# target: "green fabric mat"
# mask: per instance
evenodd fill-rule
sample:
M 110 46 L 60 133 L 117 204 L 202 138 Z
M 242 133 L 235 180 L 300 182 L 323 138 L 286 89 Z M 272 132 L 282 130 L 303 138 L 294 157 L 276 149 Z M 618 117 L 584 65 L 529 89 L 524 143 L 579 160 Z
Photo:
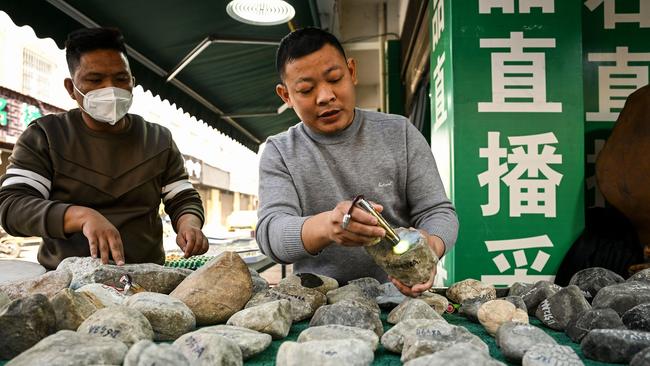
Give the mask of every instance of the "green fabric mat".
M 459 315 L 455 314 L 444 314 L 443 316 L 449 323 L 467 328 L 469 331 L 478 336 L 489 346 L 489 350 L 492 357 L 509 365 L 517 365 L 514 363 L 510 363 L 505 359 L 496 345 L 495 339 L 488 334 L 480 324 L 471 322 Z M 277 352 L 280 346 L 283 341 L 296 341 L 297 337 L 304 329 L 308 328 L 309 322 L 303 321 L 293 325 L 289 334 L 285 339 L 273 341 L 269 348 L 247 361 L 244 365 L 274 365 Z M 571 346 L 583 361 L 586 366 L 613 365 L 613 364 L 599 362 L 587 359 L 583 355 L 579 344 L 574 343 L 562 332 L 551 330 L 543 326 L 538 319 L 531 317 L 531 324 L 539 327 L 555 339 L 559 344 Z M 384 366 L 401 365 L 400 359 L 400 355 L 389 352 L 380 344 L 375 354 L 375 359 L 372 365 L 380 365 Z M 386 322 L 387 312 L 382 312 L 381 317 L 384 327 L 385 332 L 393 326 Z M 7 361 L 0 360 L 0 366 L 3 366 Z

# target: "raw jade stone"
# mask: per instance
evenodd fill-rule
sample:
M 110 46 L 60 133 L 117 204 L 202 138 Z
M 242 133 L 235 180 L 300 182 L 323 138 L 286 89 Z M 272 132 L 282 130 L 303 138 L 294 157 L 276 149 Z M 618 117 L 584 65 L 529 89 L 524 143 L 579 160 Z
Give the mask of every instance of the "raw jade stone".
M 428 282 L 431 278 L 432 273 L 438 262 L 438 258 L 420 232 L 414 229 L 397 228 L 396 232 L 402 240 L 406 240 L 412 244 L 409 250 L 402 254 L 395 254 L 393 251 L 393 245 L 385 238 L 381 240 L 378 244 L 364 247 L 367 252 L 382 269 L 390 276 L 398 280 L 407 286 L 411 286 Z

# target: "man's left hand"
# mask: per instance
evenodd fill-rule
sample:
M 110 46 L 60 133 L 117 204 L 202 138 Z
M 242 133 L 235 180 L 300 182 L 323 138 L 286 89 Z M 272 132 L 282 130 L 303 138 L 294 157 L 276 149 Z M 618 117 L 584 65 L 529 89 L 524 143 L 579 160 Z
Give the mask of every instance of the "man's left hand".
M 390 281 L 397 287 L 397 289 L 405 295 L 413 298 L 418 297 L 425 291 L 431 288 L 433 284 L 437 269 L 437 266 L 434 266 L 432 272 L 430 279 L 426 283 L 416 284 L 411 287 L 407 286 L 396 279 L 389 276 Z M 429 234 L 423 230 L 419 230 L 427 240 L 428 244 L 439 259 L 445 254 L 445 246 L 443 240 L 436 236 Z
M 190 256 L 203 254 L 207 252 L 208 248 L 208 240 L 202 232 L 201 229 L 201 220 L 196 216 L 192 214 L 184 214 L 178 219 L 177 226 L 177 236 L 176 241 L 179 247 L 183 250 L 185 259 L 190 257 Z

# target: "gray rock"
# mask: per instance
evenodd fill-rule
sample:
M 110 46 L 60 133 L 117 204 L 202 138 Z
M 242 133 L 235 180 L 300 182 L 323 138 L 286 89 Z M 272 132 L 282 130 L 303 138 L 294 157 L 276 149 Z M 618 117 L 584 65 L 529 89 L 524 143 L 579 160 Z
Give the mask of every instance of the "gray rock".
M 401 293 L 391 282 L 381 284 L 378 288 L 379 294 L 375 299 L 379 306 L 383 309 L 390 309 L 398 305 L 406 299 L 406 296 Z
M 217 326 L 202 327 L 194 333 L 208 333 L 218 335 L 230 339 L 238 345 L 242 353 L 243 359 L 246 360 L 265 350 L 272 343 L 272 337 L 268 334 L 262 333 L 251 329 L 228 325 L 215 325 Z
M 650 302 L 648 303 L 640 304 L 625 312 L 621 318 L 622 321 L 628 329 L 650 332 Z
M 279 282 L 278 286 L 285 285 L 285 284 L 296 285 L 312 289 L 320 292 L 324 294 L 339 287 L 337 280 L 326 276 L 309 273 L 296 273 L 286 277 Z
M 244 308 L 248 308 L 260 305 L 266 303 L 283 299 L 288 300 L 291 305 L 291 313 L 294 322 L 296 322 L 307 319 L 313 316 L 314 312 L 320 307 L 326 303 L 326 296 L 319 291 L 294 284 L 286 283 L 275 287 L 262 291 L 254 295 L 248 302 Z
M 395 254 L 391 243 L 385 238 L 381 240 L 378 244 L 364 247 L 367 252 L 382 269 L 390 276 L 398 280 L 407 286 L 412 286 L 416 284 L 427 283 L 431 278 L 432 272 L 438 263 L 438 258 L 420 232 L 414 229 L 397 228 L 396 232 L 402 240 L 405 240 L 412 244 L 411 248 L 406 252 L 402 254 Z
M 184 335 L 180 337 L 173 343 L 183 354 L 190 362 L 192 366 L 210 366 L 214 365 L 229 366 L 243 366 L 243 358 L 242 353 L 238 345 L 230 339 L 216 334 L 195 331 Z
M 406 366 L 465 366 L 470 365 L 493 366 L 506 365 L 494 359 L 493 359 L 480 348 L 468 343 L 458 343 L 458 344 L 433 354 L 417 358 L 404 364 Z
M 599 267 L 594 267 L 581 270 L 575 273 L 570 280 L 569 285 L 577 285 L 585 294 L 587 299 L 593 298 L 601 288 L 609 286 L 618 283 L 625 282 L 624 278 L 612 271 L 611 270 Z
M 290 330 L 292 322 L 291 305 L 289 301 L 282 299 L 260 305 L 242 310 L 236 313 L 227 321 L 227 325 L 238 326 L 254 330 L 271 335 L 273 339 L 281 339 L 286 337 Z
M 628 282 L 636 281 L 650 283 L 650 268 L 647 268 L 636 273 L 627 279 Z
M 630 330 L 594 329 L 589 332 L 583 339 L 581 343 L 581 348 L 584 355 L 588 358 L 602 362 L 625 363 L 629 363 L 635 354 L 647 347 L 650 347 L 650 332 L 646 332 Z
M 98 310 L 84 321 L 77 330 L 81 334 L 114 339 L 121 341 L 130 347 L 139 340 L 153 340 L 154 334 L 151 325 L 145 316 L 137 310 L 124 306 L 112 306 Z
M 182 352 L 175 347 L 169 344 L 156 344 L 148 340 L 141 340 L 133 345 L 129 350 L 125 357 L 123 365 L 126 366 L 154 366 L 158 365 L 175 366 L 190 366 L 189 360 L 184 356 Z
M 249 272 L 250 272 L 253 285 L 252 293 L 255 294 L 266 290 L 270 287 L 268 283 L 265 279 L 261 277 L 257 271 L 249 267 Z
M 581 313 L 591 308 L 591 306 L 584 296 L 580 288 L 574 285 L 569 285 L 540 303 L 536 312 L 536 317 L 542 321 L 546 326 L 552 329 L 563 331 L 571 319 L 577 316 Z
M 308 365 L 331 366 L 349 365 L 352 366 L 366 366 L 372 364 L 374 357 L 373 349 L 366 342 L 355 339 L 344 339 L 342 340 L 318 340 L 300 343 L 296 342 L 284 342 L 279 348 L 276 359 L 276 365 L 281 366 L 297 366 Z
M 4 292 L 0 291 L 0 308 L 1 308 L 5 305 L 12 301 Z
M 379 281 L 374 278 L 370 277 L 365 277 L 352 280 L 347 283 L 352 284 L 358 286 L 368 298 L 375 298 L 380 295 L 379 285 L 380 285 Z
M 388 350 L 395 353 L 402 353 L 405 348 L 411 347 L 419 341 L 428 341 L 437 342 L 433 345 L 434 351 L 438 351 L 448 347 L 452 344 L 459 343 L 471 343 L 483 349 L 487 352 L 488 348 L 486 344 L 477 336 L 468 331 L 466 328 L 452 325 L 444 321 L 437 320 L 431 320 L 411 319 L 399 323 L 387 331 L 381 339 L 382 345 Z
M 513 322 L 508 322 L 501 325 L 498 330 L 495 338 L 497 344 L 501 350 L 502 354 L 509 360 L 517 363 L 521 362 L 524 355 L 528 350 L 539 344 L 547 346 L 550 345 L 556 345 L 557 343 L 552 337 L 539 328 L 528 324 Z
M 64 329 L 76 331 L 83 321 L 84 321 L 97 310 L 104 307 L 102 303 L 92 294 L 84 292 L 76 292 L 70 288 L 62 290 L 51 299 L 51 303 L 55 313 L 56 319 L 56 330 L 64 330 Z
M 630 366 L 645 366 L 650 365 L 650 347 L 647 347 L 641 351 L 636 354 L 631 361 L 629 365 Z
M 451 326 L 448 332 L 444 332 L 444 328 L 427 326 L 429 327 L 418 327 L 415 332 L 407 334 L 404 338 L 401 361 L 406 362 L 425 355 L 439 352 L 460 343 L 469 343 L 480 349 L 487 355 L 489 354 L 489 347 L 479 337 L 466 330 L 466 328 L 457 326 Z
M 580 343 L 583 337 L 592 329 L 626 329 L 619 315 L 612 309 L 607 308 L 605 309 L 590 309 L 572 319 L 566 326 L 565 332 L 573 342 Z
M 490 335 L 495 336 L 498 329 L 502 324 L 510 321 L 524 323 L 529 323 L 528 314 L 523 310 L 518 308 L 513 304 L 504 300 L 497 299 L 486 302 L 480 306 L 477 315 L 480 323 Z
M 446 295 L 449 300 L 454 303 L 461 304 L 468 299 L 481 298 L 487 300 L 491 300 L 496 299 L 496 288 L 492 285 L 486 284 L 474 279 L 467 279 L 462 281 L 461 281 L 454 284 L 447 290 Z
M 183 280 L 169 295 L 185 303 L 195 315 L 197 325 L 211 325 L 225 322 L 229 318 L 235 313 L 243 308 L 251 298 L 253 285 L 250 273 L 247 266 L 238 254 L 233 252 L 224 252 L 199 268 Z
M 102 265 L 94 269 L 91 276 L 93 282 L 119 287 L 124 287 L 120 282 L 120 278 L 125 274 L 129 274 L 134 282 L 142 287 L 146 291 L 167 294 L 171 293 L 188 275 L 192 273 L 190 270 L 179 268 L 164 267 L 164 266 L 152 263 L 143 263 L 139 264 L 126 264 L 122 266 L 110 265 Z
M 352 299 L 367 299 L 368 297 L 360 287 L 354 284 L 349 284 L 330 291 L 326 294 L 327 296 L 327 304 L 334 304 L 341 301 Z
M 174 340 L 184 334 L 194 330 L 196 323 L 193 312 L 181 301 L 168 295 L 160 293 L 148 292 L 141 292 L 131 296 L 125 301 L 124 305 L 139 311 L 147 318 L 154 332 L 154 339 L 158 341 L 165 341 Z
M 432 319 L 443 320 L 443 318 L 430 306 L 424 301 L 416 299 L 408 299 L 395 308 L 388 314 L 387 321 L 390 324 L 396 324 L 407 319 Z
M 420 296 L 416 298 L 425 302 L 431 307 L 439 314 L 441 315 L 446 312 L 448 307 L 449 303 L 448 299 L 444 296 L 429 291 L 425 291 Z
M 68 330 L 62 330 L 45 338 L 29 349 L 7 363 L 6 366 L 28 366 L 37 365 L 60 366 L 83 365 L 120 365 L 124 359 L 129 347 L 117 340 L 111 339 L 102 339 L 94 337 L 88 337 L 82 334 Z
M 508 292 L 508 296 L 521 296 L 530 289 L 533 285 L 531 284 L 519 282 L 514 282 L 510 287 Z
M 83 257 L 69 257 L 62 260 L 57 267 L 57 271 L 63 270 L 67 270 L 72 274 L 72 278 L 69 287 L 74 290 L 78 289 L 87 284 L 94 283 L 92 277 L 94 270 L 102 265 L 101 258 Z
M 91 283 L 81 287 L 76 290 L 79 293 L 86 293 L 92 295 L 95 300 L 98 301 L 101 306 L 106 307 L 121 305 L 126 300 L 126 296 L 116 289 L 112 287 L 106 285 L 95 283 Z
M 301 332 L 296 342 L 305 342 L 321 340 L 335 340 L 356 339 L 368 343 L 373 351 L 376 350 L 379 342 L 379 337 L 371 330 L 336 324 L 331 324 L 327 325 L 310 327 Z
M 528 310 L 528 315 L 534 315 L 540 303 L 546 299 L 554 294 L 562 288 L 548 281 L 538 281 L 527 291 L 521 295 L 521 296 L 525 303 Z
M 640 304 L 650 302 L 650 283 L 631 281 L 609 286 L 600 290 L 593 300 L 592 303 L 593 308 L 612 308 L 621 316 L 630 309 Z
M 39 293 L 44 295 L 50 298 L 63 289 L 68 287 L 72 278 L 72 274 L 67 270 L 47 272 L 37 277 L 26 280 L 22 280 L 5 283 L 0 284 L 0 291 L 5 293 L 11 300 L 22 298 L 31 295 Z
M 337 324 L 357 327 L 374 331 L 380 337 L 383 333 L 383 327 L 378 313 L 367 307 L 355 300 L 346 300 L 330 305 L 326 305 L 319 308 L 315 313 L 310 322 L 310 326 L 315 326 L 331 324 Z
M 499 299 L 501 299 L 507 301 L 513 304 L 516 308 L 521 309 L 525 311 L 527 311 L 527 307 L 521 296 L 515 295 L 510 295 Z
M 54 311 L 51 304 L 46 296 L 42 294 L 36 294 L 15 300 L 6 305 L 0 309 L 0 359 L 10 359 L 33 346 L 38 342 L 55 331 L 56 320 Z
M 523 357 L 522 366 L 583 366 L 584 364 L 579 357 L 571 347 L 559 345 L 551 345 L 541 344 L 533 347 L 528 350 Z

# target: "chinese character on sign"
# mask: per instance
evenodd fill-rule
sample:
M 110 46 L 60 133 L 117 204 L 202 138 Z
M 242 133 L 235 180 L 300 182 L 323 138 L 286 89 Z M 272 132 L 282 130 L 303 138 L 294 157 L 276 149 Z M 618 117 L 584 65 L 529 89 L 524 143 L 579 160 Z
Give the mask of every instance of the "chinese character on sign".
M 27 104 L 28 103 L 24 103 L 22 104 L 21 113 L 21 122 L 22 122 L 24 126 L 26 126 L 31 122 L 36 119 L 41 117 L 43 115 L 42 114 L 39 108 L 35 106 Z
M 504 14 L 515 14 L 514 6 L 515 0 L 479 0 L 479 14 L 491 14 L 492 8 L 501 8 Z M 555 0 L 519 0 L 519 13 L 530 13 L 531 8 L 541 8 L 543 13 L 555 13 L 554 4 Z
M 648 85 L 648 65 L 638 65 L 634 66 L 629 64 L 631 62 L 650 62 L 650 53 L 630 53 L 627 47 L 616 47 L 616 53 L 588 53 L 588 60 L 591 62 L 607 62 L 614 65 L 605 66 L 601 65 L 598 66 L 598 88 L 599 92 L 598 103 L 599 112 L 586 112 L 586 121 L 596 121 L 615 122 L 620 111 L 623 107 L 626 99 L 631 93 L 643 86 Z
M 640 28 L 650 28 L 650 0 L 638 0 L 639 6 L 639 13 L 616 13 L 615 4 L 616 6 L 616 0 L 588 0 L 583 4 L 591 11 L 593 11 L 604 3 L 604 29 L 616 29 L 616 23 L 638 23 Z
M 445 26 L 444 21 L 444 0 L 436 0 L 433 5 L 434 13 L 432 19 L 432 33 L 433 37 L 432 50 L 435 50 L 437 44 L 440 38 Z
M 598 187 L 596 178 L 595 174 L 586 179 L 587 187 L 588 190 L 594 190 L 594 203 L 592 207 L 605 207 L 605 200 L 603 196 Z M 594 142 L 594 154 L 587 154 L 587 163 L 595 165 L 597 158 L 605 143 L 605 140 L 601 139 L 595 139 Z
M 555 147 L 549 145 L 558 143 L 554 133 L 550 132 L 536 135 L 516 136 L 507 137 L 511 146 L 515 146 L 509 155 L 505 148 L 500 147 L 499 137 L 500 133 L 490 131 L 488 135 L 488 147 L 479 149 L 479 157 L 488 159 L 488 169 L 477 176 L 481 187 L 488 185 L 488 203 L 481 206 L 483 216 L 489 216 L 497 214 L 500 210 L 500 183 L 501 179 L 509 188 L 510 217 L 519 217 L 523 214 L 542 214 L 546 217 L 556 217 L 556 188 L 561 182 L 563 175 L 550 168 L 549 164 L 562 164 L 562 155 L 555 154 Z M 516 165 L 508 171 L 508 163 Z M 507 163 L 500 163 L 503 158 L 507 158 Z M 545 177 L 540 177 L 540 171 Z
M 562 112 L 562 103 L 546 101 L 546 75 L 545 54 L 541 52 L 524 52 L 524 48 L 555 48 L 555 38 L 531 38 L 525 39 L 522 32 L 510 32 L 510 38 L 500 39 L 485 38 L 480 40 L 480 48 L 509 48 L 511 52 L 493 52 L 491 56 L 492 102 L 478 102 L 478 112 Z
M 444 85 L 444 71 L 445 53 L 443 52 L 437 59 L 437 63 L 434 70 L 434 88 L 435 96 L 434 94 L 435 110 L 435 122 L 433 130 L 434 132 L 438 130 L 443 123 L 447 120 L 447 114 L 446 99 Z
M 547 235 L 540 236 L 506 240 L 486 241 L 485 244 L 489 253 L 502 252 L 492 258 L 499 272 L 502 273 L 512 268 L 512 262 L 508 260 L 507 254 L 513 258 L 515 267 L 513 275 L 481 275 L 481 281 L 489 284 L 498 285 L 511 285 L 515 282 L 534 283 L 540 280 L 553 280 L 555 276 L 543 275 L 529 275 L 527 270 L 531 269 L 539 273 L 542 272 L 551 255 L 542 250 L 537 250 L 534 254 L 534 258 L 531 264 L 526 254 L 526 250 L 530 253 L 531 249 L 546 248 L 552 248 L 553 244 Z

